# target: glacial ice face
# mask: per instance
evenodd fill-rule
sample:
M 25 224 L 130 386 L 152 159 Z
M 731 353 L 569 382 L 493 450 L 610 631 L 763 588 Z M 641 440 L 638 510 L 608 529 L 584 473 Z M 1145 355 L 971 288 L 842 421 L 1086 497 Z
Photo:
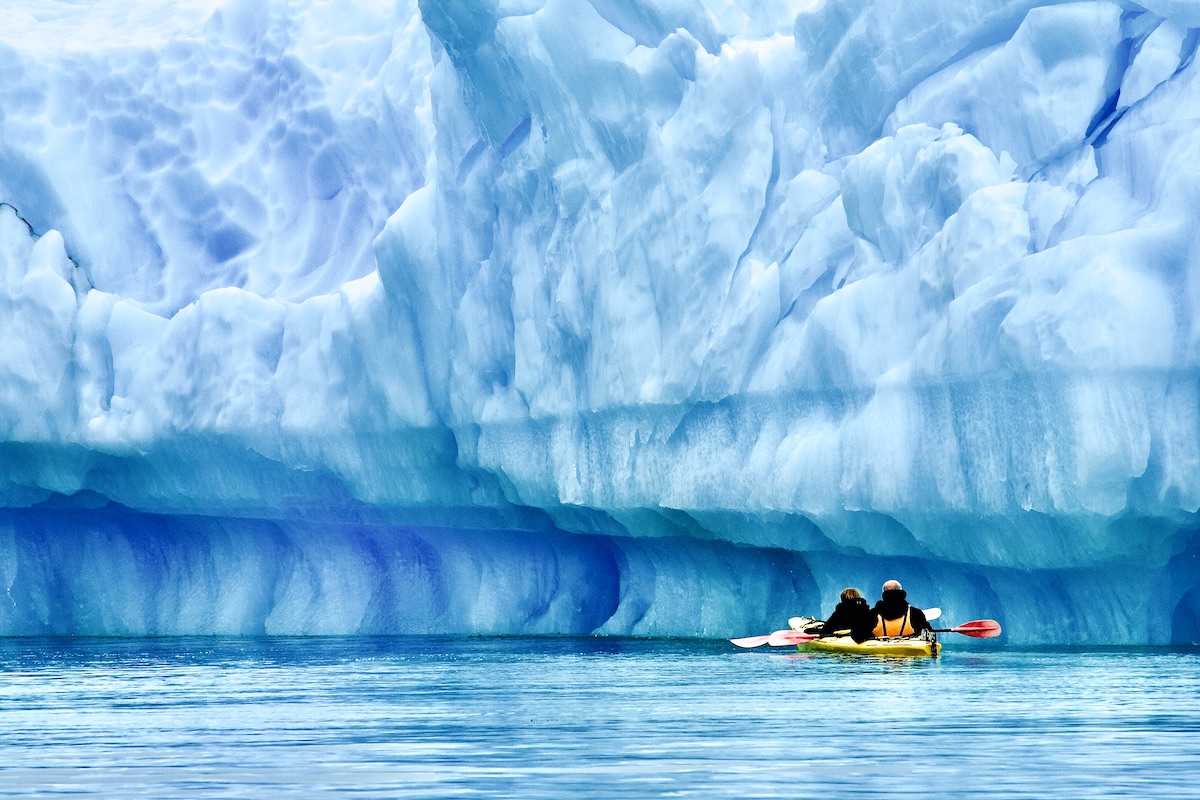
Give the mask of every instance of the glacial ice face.
M 240 1 L 162 6 L 21 4 L 0 39 L 0 145 L 1 493 L 0 576 L 9 592 L 0 631 L 307 633 L 473 631 L 726 635 L 829 609 L 839 588 L 900 578 L 918 603 L 943 607 L 948 621 L 995 616 L 1013 641 L 1159 642 L 1200 640 L 1200 397 L 1196 313 L 1196 13 L 1188 3 L 981 1 L 918 8 L 893 0 L 754 3 L 580 0 L 416 1 L 350 15 L 333 4 Z

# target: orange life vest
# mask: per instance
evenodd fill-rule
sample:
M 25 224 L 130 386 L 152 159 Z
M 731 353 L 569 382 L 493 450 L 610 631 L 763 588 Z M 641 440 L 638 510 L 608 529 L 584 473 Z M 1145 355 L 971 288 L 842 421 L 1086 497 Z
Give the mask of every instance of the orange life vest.
M 910 622 L 911 605 L 903 617 L 885 621 L 881 615 L 877 615 L 877 623 L 872 634 L 877 638 L 904 636 L 911 636 L 916 633 Z

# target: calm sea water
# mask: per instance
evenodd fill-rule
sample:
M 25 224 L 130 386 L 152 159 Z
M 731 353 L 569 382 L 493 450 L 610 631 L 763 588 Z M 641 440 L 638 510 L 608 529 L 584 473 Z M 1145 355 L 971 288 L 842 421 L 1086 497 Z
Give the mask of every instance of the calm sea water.
M 740 651 L 723 642 L 518 638 L 405 638 L 0 640 L 0 797 L 305 798 L 911 797 L 960 793 L 978 797 L 1200 797 L 1200 652 L 1196 650 L 1022 650 L 952 639 L 941 659 L 898 661 Z

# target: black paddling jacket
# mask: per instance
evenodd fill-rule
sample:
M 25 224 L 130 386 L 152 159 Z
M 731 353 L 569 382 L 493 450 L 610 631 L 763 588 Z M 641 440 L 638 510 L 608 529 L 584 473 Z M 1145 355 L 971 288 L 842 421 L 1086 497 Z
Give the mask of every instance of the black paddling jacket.
M 841 601 L 817 633 L 823 636 L 830 636 L 835 632 L 849 629 L 851 637 L 859 643 L 871 638 L 877 621 L 876 615 L 871 609 L 864 598 L 852 598 L 847 601 Z
M 876 603 L 873 609 L 873 629 L 877 624 L 881 627 L 875 631 L 877 635 L 886 635 L 890 631 L 896 631 L 891 635 L 917 635 L 930 626 L 922 610 L 909 605 L 905 591 L 901 589 L 891 589 L 883 592 L 881 600 Z M 902 630 L 906 614 L 912 634 Z M 891 625 L 884 626 L 884 622 L 891 622 Z M 899 620 L 899 625 L 895 624 Z

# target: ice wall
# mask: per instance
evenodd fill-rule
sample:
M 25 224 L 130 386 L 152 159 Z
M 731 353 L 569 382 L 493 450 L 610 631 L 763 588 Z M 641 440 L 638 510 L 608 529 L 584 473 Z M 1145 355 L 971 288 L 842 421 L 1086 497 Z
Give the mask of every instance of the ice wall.
M 0 454 L 8 533 L 0 564 L 11 602 L 0 619 L 7 632 L 584 632 L 723 636 L 802 612 L 829 611 L 838 589 L 898 577 L 922 605 L 941 605 L 950 621 L 993 615 L 1015 641 L 1160 642 L 1200 640 L 1200 393 L 1196 323 L 1197 15 L 1187 3 L 979 1 L 923 8 L 901 3 L 524 0 L 407 3 L 351 13 L 334 4 L 242 1 L 168 6 L 20 4 L 0 39 L 0 252 Z

